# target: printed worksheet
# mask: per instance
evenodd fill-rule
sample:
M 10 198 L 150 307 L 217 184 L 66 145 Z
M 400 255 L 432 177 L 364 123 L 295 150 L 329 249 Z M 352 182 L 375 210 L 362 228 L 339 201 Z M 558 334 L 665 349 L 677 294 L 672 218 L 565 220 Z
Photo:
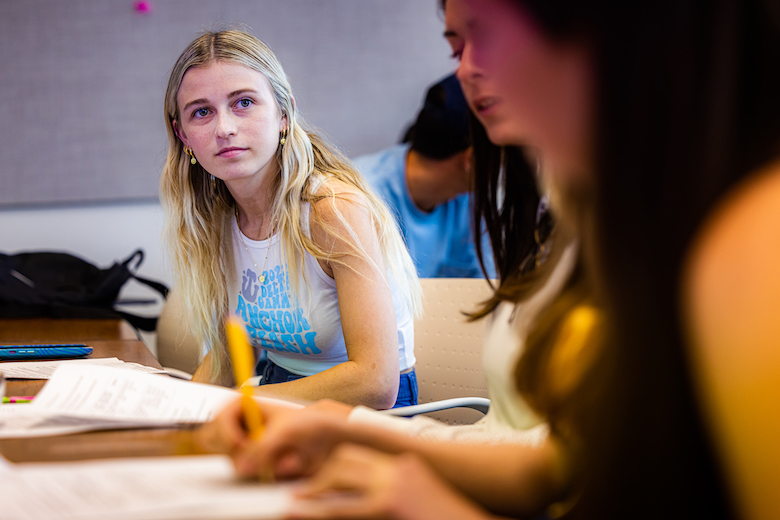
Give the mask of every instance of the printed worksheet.
M 89 417 L 114 420 L 143 421 L 153 424 L 170 425 L 206 422 L 230 401 L 237 397 L 237 392 L 226 388 L 180 380 L 165 376 L 135 372 L 107 366 L 70 364 L 59 366 L 30 406 L 36 411 L 47 412 L 74 417 Z
M 56 369 L 63 364 L 90 364 L 110 366 L 131 370 L 150 373 L 165 373 L 165 370 L 130 362 L 125 362 L 115 357 L 110 358 L 95 358 L 64 360 L 40 361 L 6 362 L 0 363 L 0 369 L 4 373 L 6 378 L 15 379 L 49 379 Z
M 226 404 L 240 396 L 235 390 L 172 378 L 165 375 L 143 373 L 107 366 L 84 364 L 65 364 L 58 367 L 34 400 L 28 404 L 9 404 L 0 406 L 0 438 L 38 437 L 97 430 L 146 427 L 174 427 L 198 424 L 210 421 Z M 302 405 L 277 399 L 256 398 L 260 400 L 299 409 Z
M 49 413 L 48 411 L 38 411 L 29 404 L 7 404 L 0 407 L 0 438 L 16 438 L 41 437 L 70 434 L 90 431 L 114 429 L 126 429 L 136 427 L 144 427 L 149 425 L 141 421 L 136 422 L 77 417 Z
M 0 464 L 0 501 L 3 505 L 0 518 L 10 520 L 86 520 L 110 518 L 116 520 L 150 519 L 165 520 L 190 519 L 196 520 L 217 519 L 272 519 L 282 517 L 291 502 L 290 485 L 268 484 L 237 479 L 229 458 L 219 455 L 117 459 L 77 462 Z

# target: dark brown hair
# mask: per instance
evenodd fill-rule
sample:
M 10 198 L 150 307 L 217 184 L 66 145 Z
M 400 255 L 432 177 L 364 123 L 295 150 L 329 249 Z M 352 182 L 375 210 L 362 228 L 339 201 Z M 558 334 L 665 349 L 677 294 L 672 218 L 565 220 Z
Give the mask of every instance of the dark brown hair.
M 532 15 L 552 39 L 586 41 L 592 51 L 596 76 L 595 188 L 588 205 L 590 227 L 581 229 L 586 268 L 580 279 L 591 287 L 587 300 L 597 299 L 609 324 L 609 334 L 602 334 L 599 357 L 557 417 L 568 415 L 582 441 L 581 475 L 576 484 L 581 498 L 569 515 L 580 518 L 729 518 L 735 515 L 693 388 L 679 309 L 681 271 L 687 250 L 698 228 L 720 198 L 752 171 L 779 155 L 780 143 L 780 6 L 772 0 L 658 0 L 651 2 L 612 2 L 605 0 L 516 0 L 518 5 Z M 526 378 L 532 368 L 543 369 L 545 356 L 523 356 L 517 374 Z M 528 339 L 554 337 L 539 330 Z M 584 300 L 573 298 L 568 305 L 577 306 Z M 527 381 L 521 381 L 520 388 L 529 388 Z
M 490 142 L 483 126 L 472 115 L 473 170 L 472 209 L 472 225 L 475 230 L 483 230 L 489 237 L 498 280 L 498 285 L 494 293 L 471 318 L 478 319 L 492 312 L 501 301 L 518 302 L 524 298 L 534 277 L 521 272 L 520 265 L 535 249 L 534 229 L 540 197 L 536 183 L 534 168 L 518 147 L 498 147 Z M 483 258 L 484 254 L 482 240 L 475 240 L 476 251 L 483 271 L 487 277 Z

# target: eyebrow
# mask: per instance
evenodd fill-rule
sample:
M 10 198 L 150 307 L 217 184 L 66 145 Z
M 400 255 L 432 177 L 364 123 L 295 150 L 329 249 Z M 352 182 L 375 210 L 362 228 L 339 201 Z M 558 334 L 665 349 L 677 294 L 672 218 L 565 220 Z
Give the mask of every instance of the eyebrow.
M 257 93 L 257 91 L 253 89 L 247 88 L 243 88 L 245 89 L 240 89 L 232 92 L 228 95 L 228 99 L 248 92 L 251 93 Z
M 446 38 L 457 37 L 457 33 L 455 31 L 451 30 L 446 30 L 445 32 L 444 30 L 443 36 Z
M 190 106 L 198 104 L 207 103 L 208 101 L 207 99 L 203 98 L 199 98 L 188 103 L 181 109 L 182 113 L 186 112 Z
M 208 99 L 204 98 L 199 98 L 188 103 L 182 108 L 182 112 L 186 112 L 190 106 L 199 104 L 208 103 Z M 247 92 L 252 93 L 257 93 L 257 91 L 253 89 L 248 88 L 244 88 L 232 92 L 227 96 L 229 99 Z

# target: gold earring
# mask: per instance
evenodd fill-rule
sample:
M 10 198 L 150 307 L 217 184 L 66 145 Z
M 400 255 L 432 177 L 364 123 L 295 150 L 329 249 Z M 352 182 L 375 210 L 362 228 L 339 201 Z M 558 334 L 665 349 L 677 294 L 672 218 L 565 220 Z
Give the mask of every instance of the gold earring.
M 286 138 L 288 134 L 288 129 L 285 128 L 281 133 L 280 131 L 280 145 L 282 145 L 283 146 L 286 142 Z
M 197 163 L 197 161 L 195 157 L 194 158 L 194 153 L 191 148 L 187 147 L 184 148 L 185 153 L 191 157 L 190 162 L 193 165 Z

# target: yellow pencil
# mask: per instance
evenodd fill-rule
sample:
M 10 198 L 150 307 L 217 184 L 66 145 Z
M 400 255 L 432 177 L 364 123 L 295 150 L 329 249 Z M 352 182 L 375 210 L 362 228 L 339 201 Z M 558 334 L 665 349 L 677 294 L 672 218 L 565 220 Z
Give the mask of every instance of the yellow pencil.
M 236 384 L 241 385 L 254 374 L 254 356 L 244 326 L 236 316 L 231 316 L 226 323 L 226 332 Z M 250 438 L 257 439 L 262 433 L 263 427 L 261 413 L 259 406 L 253 399 L 251 386 L 241 386 L 242 398 L 242 408 Z

